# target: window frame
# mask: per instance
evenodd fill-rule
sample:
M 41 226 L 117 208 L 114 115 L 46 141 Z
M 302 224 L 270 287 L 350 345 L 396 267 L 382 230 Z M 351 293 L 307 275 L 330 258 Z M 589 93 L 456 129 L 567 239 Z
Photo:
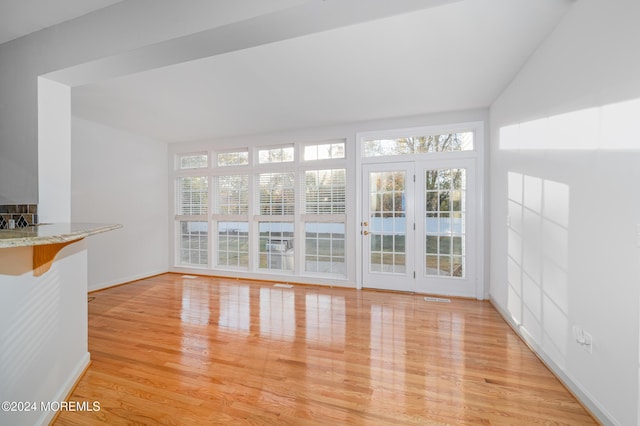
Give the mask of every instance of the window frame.
M 208 151 L 196 151 L 192 152 L 190 151 L 178 153 L 174 156 L 174 171 L 178 173 L 182 172 L 199 171 L 206 170 L 211 167 L 211 157 Z M 194 157 L 199 155 L 203 155 L 206 156 L 206 161 L 207 165 L 203 167 L 192 167 L 184 168 L 180 167 L 181 159 L 187 157 Z
M 331 139 L 327 140 L 301 143 L 300 146 L 300 156 L 299 154 L 301 164 L 316 163 L 323 163 L 329 161 L 336 161 L 347 160 L 347 146 L 346 139 Z M 304 158 L 306 148 L 312 146 L 331 145 L 336 144 L 343 144 L 344 157 L 334 157 L 322 159 L 310 159 L 308 160 Z
M 229 149 L 225 149 L 212 151 L 212 158 L 215 158 L 215 163 L 211 160 L 211 168 L 216 169 L 222 169 L 226 171 L 231 170 L 237 168 L 250 168 L 252 165 L 252 152 L 253 150 L 248 147 L 240 147 L 242 148 Z M 218 160 L 218 155 L 223 154 L 236 153 L 241 152 L 247 152 L 247 164 L 219 165 Z
M 477 122 L 472 123 L 463 123 L 452 125 L 427 126 L 393 129 L 389 129 L 380 131 L 362 132 L 357 134 L 358 168 L 363 164 L 373 163 L 398 162 L 409 161 L 436 160 L 476 158 L 482 155 L 483 135 L 478 135 L 479 127 Z M 365 141 L 379 139 L 397 139 L 414 135 L 429 136 L 447 134 L 453 133 L 472 133 L 474 138 L 473 143 L 473 149 L 460 151 L 448 151 L 406 154 L 392 155 L 370 156 L 365 156 Z

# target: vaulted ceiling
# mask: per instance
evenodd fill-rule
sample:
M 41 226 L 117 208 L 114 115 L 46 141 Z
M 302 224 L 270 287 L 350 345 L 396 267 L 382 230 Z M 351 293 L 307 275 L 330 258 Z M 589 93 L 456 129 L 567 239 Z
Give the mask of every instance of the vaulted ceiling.
M 31 33 L 75 18 L 122 1 L 121 0 L 0 0 L 0 44 L 27 35 Z
M 162 141 L 185 141 L 337 124 L 356 121 L 488 107 L 507 85 L 541 42 L 554 28 L 570 5 L 570 0 L 436 0 L 413 2 L 413 7 L 375 17 L 367 7 L 368 0 L 299 0 L 280 16 L 279 34 L 267 43 L 243 43 L 243 31 L 252 32 L 252 26 L 262 25 L 260 20 L 237 22 L 227 25 L 226 37 L 239 40 L 223 40 L 227 47 L 214 55 L 176 63 L 169 61 L 156 68 L 110 77 L 72 88 L 73 115 L 149 136 Z M 300 20 L 292 18 L 309 9 L 310 5 L 326 13 Z M 344 2 L 357 6 L 351 16 L 338 16 Z

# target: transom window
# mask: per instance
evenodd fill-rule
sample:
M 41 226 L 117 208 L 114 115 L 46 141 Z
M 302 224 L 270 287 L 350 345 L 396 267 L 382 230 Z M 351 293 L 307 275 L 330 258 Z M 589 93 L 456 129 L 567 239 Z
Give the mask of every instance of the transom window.
M 249 154 L 247 149 L 242 151 L 223 152 L 217 153 L 217 166 L 220 167 L 247 165 L 249 164 Z
M 390 139 L 379 139 L 365 140 L 363 144 L 363 153 L 364 157 L 394 156 L 401 155 L 421 154 L 441 152 L 468 151 L 473 150 L 473 132 L 462 132 L 460 133 L 452 133 L 432 135 L 403 137 Z
M 205 153 L 198 153 L 196 154 L 189 154 L 179 155 L 177 159 L 177 168 L 183 170 L 189 169 L 204 168 L 208 168 L 208 155 Z
M 304 146 L 304 161 L 310 161 L 345 158 L 345 143 L 341 141 L 339 142 L 331 142 Z
M 294 161 L 294 146 L 282 146 L 278 147 L 263 149 L 258 149 L 258 164 L 264 164 L 277 163 L 290 162 Z

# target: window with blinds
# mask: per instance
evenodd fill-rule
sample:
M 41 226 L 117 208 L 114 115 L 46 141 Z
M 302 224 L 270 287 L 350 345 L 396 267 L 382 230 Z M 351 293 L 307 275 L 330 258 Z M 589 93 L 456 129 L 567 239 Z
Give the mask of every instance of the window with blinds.
M 330 169 L 326 170 L 309 170 L 305 171 L 304 192 L 305 196 L 304 213 L 311 214 L 344 214 L 346 202 L 346 169 Z
M 176 215 L 183 216 L 193 216 L 206 215 L 208 212 L 208 178 L 203 176 L 195 177 L 181 177 L 176 179 Z
M 346 168 L 333 169 L 307 170 L 304 173 L 304 198 L 303 202 L 304 238 L 305 242 L 304 267 L 305 272 L 320 274 L 346 275 L 344 246 L 345 242 L 346 184 Z
M 347 210 L 346 141 L 342 139 L 317 142 L 294 143 L 268 147 L 216 149 L 212 147 L 213 155 L 209 158 L 206 152 L 176 155 L 175 181 L 176 229 L 176 264 L 184 266 L 205 267 L 230 271 L 237 270 L 285 275 L 343 277 L 347 275 L 345 248 L 347 228 L 346 220 Z
M 216 176 L 216 200 L 215 213 L 222 215 L 247 215 L 249 206 L 249 175 L 231 175 L 227 176 Z
M 278 216 L 295 214 L 295 172 L 285 172 L 283 173 L 263 173 L 258 175 L 257 196 L 258 205 L 257 208 L 259 215 L 278 215 Z
M 209 257 L 208 240 L 208 176 L 186 176 L 176 178 L 175 201 L 175 212 L 177 221 L 178 253 L 178 265 L 207 266 Z
M 217 221 L 217 232 L 215 236 L 217 252 L 214 256 L 217 266 L 225 268 L 234 268 L 247 269 L 249 265 L 249 224 L 248 220 L 249 206 L 249 175 L 223 175 L 215 177 L 215 205 L 213 218 Z

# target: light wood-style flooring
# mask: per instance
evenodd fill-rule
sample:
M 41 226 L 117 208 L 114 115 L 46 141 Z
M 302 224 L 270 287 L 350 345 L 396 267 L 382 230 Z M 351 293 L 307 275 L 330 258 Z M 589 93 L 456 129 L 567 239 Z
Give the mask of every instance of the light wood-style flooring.
M 89 348 L 93 362 L 68 400 L 100 402 L 100 412 L 62 412 L 55 421 L 56 425 L 119 424 L 211 425 L 216 424 L 285 425 L 431 425 L 523 425 L 546 424 L 588 425 L 596 422 L 504 322 L 488 302 L 454 299 L 449 303 L 427 302 L 419 295 L 308 286 L 274 287 L 272 283 L 203 277 L 185 278 L 178 274 L 166 274 L 91 294 L 94 298 L 89 304 Z

